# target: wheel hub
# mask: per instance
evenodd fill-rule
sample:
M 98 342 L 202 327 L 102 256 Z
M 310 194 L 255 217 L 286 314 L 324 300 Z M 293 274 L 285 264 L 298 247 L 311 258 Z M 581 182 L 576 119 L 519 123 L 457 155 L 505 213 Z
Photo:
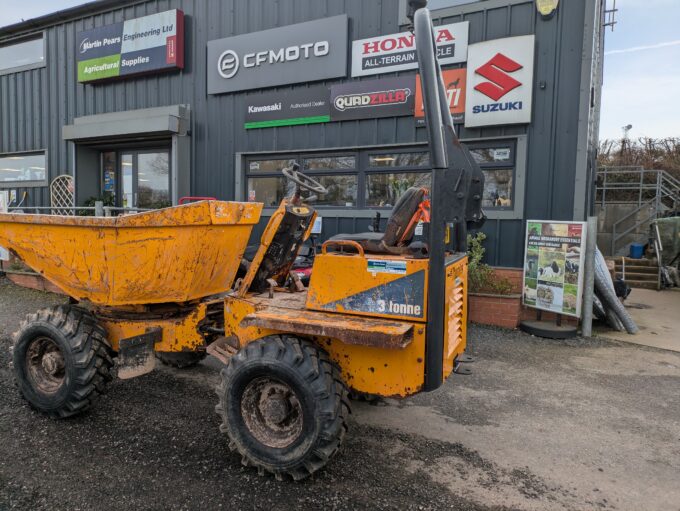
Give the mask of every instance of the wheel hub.
M 26 353 L 26 370 L 28 378 L 33 384 L 36 389 L 45 394 L 54 394 L 60 389 L 65 380 L 65 361 L 62 353 L 58 345 L 51 339 L 47 337 L 38 337 L 29 343 Z
M 242 398 L 241 406 L 242 416 L 246 426 L 252 435 L 260 442 L 270 447 L 277 448 L 283 448 L 292 444 L 300 435 L 302 431 L 303 419 L 302 407 L 293 389 L 285 383 L 272 378 L 262 377 L 252 381 L 246 386 Z

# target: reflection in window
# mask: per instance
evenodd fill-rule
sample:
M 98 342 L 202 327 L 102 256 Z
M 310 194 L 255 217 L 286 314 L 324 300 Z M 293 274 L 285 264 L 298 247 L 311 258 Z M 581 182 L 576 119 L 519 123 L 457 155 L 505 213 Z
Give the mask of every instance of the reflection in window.
M 373 207 L 392 207 L 403 193 L 409 188 L 414 186 L 429 188 L 431 180 L 429 172 L 404 172 L 400 173 L 369 173 L 366 177 L 366 206 Z
M 267 207 L 277 207 L 282 199 L 286 196 L 287 188 L 286 179 L 283 177 L 258 177 L 258 178 L 248 178 L 248 201 L 255 202 L 262 202 Z
M 137 187 L 138 201 L 138 207 L 152 209 L 168 207 L 171 203 L 169 185 L 169 156 L 168 152 L 155 152 L 151 153 L 138 153 L 138 183 Z
M 46 181 L 46 157 L 44 153 L 35 153 L 33 154 L 16 154 L 0 156 L 0 183 Z
M 292 167 L 296 160 L 294 159 L 272 159 L 268 160 L 253 160 L 249 162 L 248 171 L 254 173 L 272 173 L 270 172 L 278 173 L 283 169 Z
M 321 157 L 305 158 L 303 161 L 303 168 L 306 170 L 336 170 L 355 169 L 355 156 L 336 156 L 334 157 Z
M 429 164 L 429 152 L 413 152 L 411 153 L 397 153 L 375 154 L 369 156 L 369 166 L 377 168 L 388 167 L 427 167 Z
M 0 47 L 0 71 L 9 70 L 14 68 L 18 68 L 35 64 L 40 64 L 44 62 L 44 42 L 42 36 L 40 38 Z
M 313 176 L 317 180 L 329 191 L 324 195 L 319 195 L 318 197 L 304 200 L 313 205 L 353 207 L 356 206 L 357 196 L 357 175 L 333 175 L 331 176 Z
M 512 169 L 496 169 L 492 170 L 482 170 L 485 177 L 485 185 L 483 199 L 483 207 L 512 207 L 512 189 L 513 173 Z

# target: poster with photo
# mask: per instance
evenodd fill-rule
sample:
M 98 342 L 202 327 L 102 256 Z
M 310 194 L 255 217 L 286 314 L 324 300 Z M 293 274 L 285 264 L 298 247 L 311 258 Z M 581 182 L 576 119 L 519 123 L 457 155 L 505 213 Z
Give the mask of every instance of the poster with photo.
M 581 310 L 586 231 L 585 222 L 565 222 L 529 220 L 527 225 L 523 279 L 523 303 L 528 306 L 543 310 L 577 317 L 581 316 Z

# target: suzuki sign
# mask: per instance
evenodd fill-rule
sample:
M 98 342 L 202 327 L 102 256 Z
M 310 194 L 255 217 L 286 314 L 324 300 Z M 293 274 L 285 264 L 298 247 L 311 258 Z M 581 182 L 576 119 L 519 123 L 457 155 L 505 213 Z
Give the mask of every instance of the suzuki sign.
M 216 94 L 342 77 L 346 77 L 347 67 L 348 20 L 346 15 L 332 17 L 208 42 L 208 94 Z
M 352 48 L 352 77 L 415 69 L 418 68 L 414 34 L 409 31 L 385 36 L 380 36 L 354 41 Z M 439 63 L 443 65 L 465 62 L 467 58 L 469 22 L 464 22 L 435 27 L 435 38 Z
M 465 127 L 471 127 L 524 123 L 529 123 L 531 119 L 534 53 L 534 35 L 529 35 L 488 41 L 471 45 L 469 49 L 467 75 L 467 91 L 465 115 Z

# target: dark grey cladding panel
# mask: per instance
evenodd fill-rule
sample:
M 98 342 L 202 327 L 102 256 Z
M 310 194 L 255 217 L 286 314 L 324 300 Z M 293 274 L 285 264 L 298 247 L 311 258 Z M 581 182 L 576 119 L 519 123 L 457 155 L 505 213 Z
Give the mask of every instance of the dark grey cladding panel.
M 72 124 L 75 117 L 134 109 L 183 104 L 191 106 L 192 170 L 191 193 L 229 198 L 234 197 L 235 152 L 281 151 L 415 142 L 426 140 L 425 128 L 417 128 L 411 117 L 358 120 L 323 124 L 250 130 L 244 130 L 243 93 L 207 96 L 206 50 L 208 41 L 343 14 L 349 15 L 349 40 L 399 32 L 399 0 L 156 0 L 127 4 L 99 14 L 78 17 L 47 28 L 47 68 L 0 76 L 0 152 L 47 149 L 50 178 L 73 168 L 73 155 L 61 137 L 63 125 Z M 525 217 L 568 219 L 572 216 L 576 145 L 576 117 L 578 112 L 585 1 L 562 1 L 555 17 L 545 22 L 537 16 L 533 0 L 507 0 L 508 5 L 499 6 L 500 0 L 489 0 L 463 8 L 468 14 L 458 15 L 461 10 L 449 9 L 433 13 L 437 24 L 470 20 L 470 43 L 497 38 L 535 33 L 537 38 L 534 96 L 534 119 L 532 125 L 461 129 L 463 139 L 528 133 L 528 159 Z M 84 85 L 76 82 L 75 44 L 77 32 L 175 8 L 185 11 L 185 71 L 146 76 L 99 84 Z M 487 245 L 490 263 L 518 266 L 522 258 L 523 232 L 522 221 L 489 222 L 484 230 L 492 234 Z M 324 235 L 366 229 L 367 219 L 324 218 Z M 49 195 L 46 189 L 29 189 L 29 204 L 49 204 Z M 329 86 L 342 80 L 319 82 Z M 286 85 L 269 91 L 290 89 Z

